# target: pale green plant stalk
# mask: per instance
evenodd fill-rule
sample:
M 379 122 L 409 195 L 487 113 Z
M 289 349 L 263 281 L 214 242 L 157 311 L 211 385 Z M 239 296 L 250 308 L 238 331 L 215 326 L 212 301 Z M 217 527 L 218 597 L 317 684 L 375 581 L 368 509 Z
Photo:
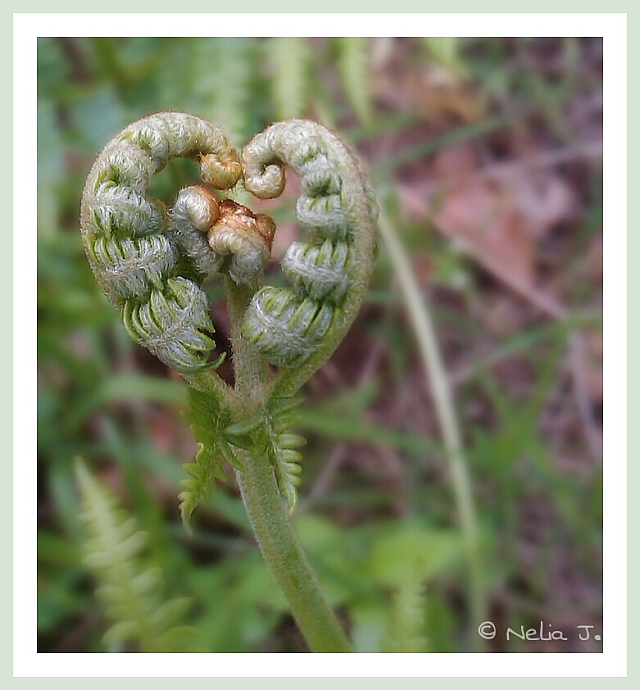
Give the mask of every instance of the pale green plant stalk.
M 107 297 L 121 310 L 125 326 L 132 337 L 190 382 L 188 419 L 200 447 L 196 460 L 184 467 L 191 476 L 182 482 L 181 513 L 187 530 L 193 510 L 226 474 L 222 459 L 234 468 L 245 505 L 263 555 L 285 597 L 312 652 L 348 652 L 351 647 L 297 540 L 289 515 L 296 506 L 303 438 L 290 432 L 300 400 L 295 394 L 333 352 L 353 323 L 364 298 L 373 264 L 377 207 L 360 163 L 342 140 L 327 128 L 310 121 L 294 119 L 274 124 L 253 138 L 239 154 L 219 128 L 186 113 L 165 112 L 152 115 L 130 125 L 106 145 L 89 174 L 82 201 L 81 227 L 88 260 Z M 298 173 L 303 191 L 296 204 L 297 218 L 306 229 L 306 240 L 293 243 L 282 258 L 282 269 L 292 286 L 285 288 L 259 287 L 260 276 L 269 259 L 275 224 L 269 217 L 216 194 L 242 184 L 247 191 L 260 199 L 279 197 L 285 186 L 285 165 Z M 208 274 L 223 273 L 231 328 L 235 383 L 233 389 L 217 375 L 211 354 L 215 347 L 207 297 L 201 286 Z M 204 183 L 181 189 L 171 210 L 148 194 L 152 179 L 174 156 L 198 159 Z
M 465 545 L 470 580 L 471 623 L 474 630 L 485 618 L 486 605 L 484 595 L 479 539 L 471 483 L 464 454 L 462 439 L 445 368 L 432 321 L 429 308 L 423 297 L 406 253 L 392 225 L 383 209 L 380 214 L 379 228 L 396 270 L 414 329 L 425 370 L 429 378 L 430 387 L 447 454 Z M 478 636 L 475 644 L 480 645 Z

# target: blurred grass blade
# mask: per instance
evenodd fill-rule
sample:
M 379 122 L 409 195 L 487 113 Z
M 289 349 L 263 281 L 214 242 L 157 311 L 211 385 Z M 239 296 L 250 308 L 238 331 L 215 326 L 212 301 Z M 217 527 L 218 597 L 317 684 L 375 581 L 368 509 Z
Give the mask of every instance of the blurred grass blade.
M 274 70 L 271 83 L 272 95 L 277 119 L 285 119 L 303 116 L 306 109 L 309 80 L 308 72 L 310 53 L 306 38 L 290 37 L 276 37 L 267 39 L 266 52 Z
M 503 114 L 479 121 L 466 126 L 459 127 L 441 136 L 422 143 L 414 144 L 405 149 L 387 157 L 380 162 L 370 166 L 371 171 L 378 177 L 387 176 L 395 169 L 405 164 L 430 155 L 447 148 L 485 135 L 498 130 L 517 121 L 521 117 L 516 114 Z
M 406 253 L 383 206 L 380 213 L 379 227 L 393 263 L 404 294 L 408 311 L 412 322 L 434 402 L 442 434 L 446 447 L 461 524 L 464 533 L 470 580 L 471 623 L 473 628 L 483 620 L 486 607 L 483 588 L 477 523 L 473 501 L 472 488 L 446 372 L 428 307 L 424 299 Z
M 344 89 L 354 111 L 362 123 L 366 124 L 371 122 L 373 118 L 371 99 L 371 92 L 369 80 L 369 39 L 361 37 L 342 37 L 337 39 L 339 51 L 339 67 Z
M 299 427 L 306 431 L 315 432 L 325 438 L 331 438 L 342 441 L 362 441 L 372 444 L 384 445 L 411 453 L 423 454 L 429 452 L 443 452 L 443 447 L 439 444 L 430 442 L 419 436 L 405 432 L 389 429 L 360 422 L 352 417 L 341 414 L 326 413 L 316 410 L 302 410 L 299 415 Z

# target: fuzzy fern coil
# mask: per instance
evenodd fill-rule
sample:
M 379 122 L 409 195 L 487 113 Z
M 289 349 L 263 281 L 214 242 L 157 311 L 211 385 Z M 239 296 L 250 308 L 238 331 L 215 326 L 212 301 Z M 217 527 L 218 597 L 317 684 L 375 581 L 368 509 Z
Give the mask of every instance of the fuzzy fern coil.
M 82 198 L 81 225 L 86 252 L 95 276 L 109 299 L 122 310 L 125 327 L 133 338 L 178 371 L 195 370 L 207 364 L 207 357 L 215 345 L 207 298 L 200 285 L 206 273 L 218 266 L 219 259 L 210 247 L 202 231 L 218 220 L 217 201 L 208 186 L 182 191 L 173 213 L 159 200 L 148 195 L 153 176 L 164 168 L 170 159 L 177 157 L 198 158 L 204 182 L 216 189 L 231 189 L 242 176 L 237 153 L 221 130 L 192 115 L 168 112 L 150 116 L 135 122 L 109 142 L 97 159 L 89 175 Z
M 292 368 L 304 362 L 326 342 L 330 330 L 346 331 L 363 298 L 373 258 L 376 205 L 359 162 L 339 137 L 321 125 L 305 120 L 290 120 L 272 125 L 245 146 L 241 157 L 221 130 L 194 115 L 167 111 L 138 120 L 112 139 L 98 157 L 88 177 L 82 200 L 81 225 L 86 252 L 92 269 L 109 300 L 121 309 L 125 326 L 132 337 L 177 371 L 190 373 L 208 366 L 209 356 L 215 345 L 207 298 L 200 285 L 211 272 L 227 272 L 235 283 L 253 285 L 269 260 L 275 225 L 272 219 L 215 194 L 214 190 L 231 190 L 242 179 L 247 190 L 261 199 L 280 196 L 285 184 L 284 165 L 290 165 L 300 176 L 303 192 L 297 202 L 297 217 L 309 233 L 308 241 L 292 243 L 282 260 L 282 268 L 291 283 L 291 288 L 264 287 L 257 291 L 246 313 L 242 333 L 271 364 Z M 148 193 L 154 176 L 175 156 L 199 160 L 203 183 L 180 190 L 172 209 Z
M 284 165 L 289 165 L 299 174 L 303 194 L 297 199 L 296 216 L 310 234 L 308 242 L 295 242 L 289 247 L 282 260 L 282 269 L 292 284 L 292 288 L 265 287 L 256 293 L 247 312 L 243 333 L 248 340 L 256 344 L 267 361 L 284 367 L 297 366 L 308 358 L 320 347 L 330 329 L 342 330 L 343 323 L 348 317 L 343 305 L 348 296 L 361 300 L 367 285 L 375 244 L 375 226 L 377 207 L 359 162 L 339 137 L 323 126 L 307 120 L 290 120 L 274 124 L 246 145 L 242 153 L 245 187 L 258 198 L 272 198 L 281 194 L 285 184 Z

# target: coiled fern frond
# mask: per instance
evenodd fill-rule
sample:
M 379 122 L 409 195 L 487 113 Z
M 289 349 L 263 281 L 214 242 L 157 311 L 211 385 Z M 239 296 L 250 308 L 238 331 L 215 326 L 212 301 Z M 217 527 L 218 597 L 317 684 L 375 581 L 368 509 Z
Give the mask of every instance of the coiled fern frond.
M 284 165 L 288 165 L 298 173 L 303 191 L 296 204 L 297 218 L 310 234 L 308 242 L 291 244 L 282 260 L 283 270 L 293 284 L 292 288 L 264 287 L 255 294 L 245 316 L 244 337 L 258 348 L 267 361 L 280 367 L 297 368 L 327 344 L 329 331 L 344 332 L 355 316 L 353 306 L 361 303 L 368 280 L 375 244 L 374 228 L 377 215 L 377 207 L 359 162 L 341 140 L 327 128 L 307 120 L 288 120 L 271 126 L 255 137 L 245 146 L 242 156 L 246 189 L 259 198 L 273 198 L 280 195 L 285 184 Z
M 81 206 L 81 224 L 86 253 L 95 275 L 108 298 L 122 310 L 125 326 L 133 338 L 179 372 L 194 371 L 208 366 L 208 357 L 215 344 L 211 337 L 214 330 L 208 311 L 208 300 L 200 285 L 205 276 L 203 264 L 215 262 L 216 256 L 203 232 L 218 221 L 217 199 L 207 187 L 201 187 L 199 196 L 182 215 L 177 214 L 178 226 L 163 202 L 148 195 L 153 176 L 165 167 L 170 159 L 180 157 L 199 159 L 203 180 L 217 190 L 235 187 L 242 173 L 237 153 L 220 129 L 196 117 L 183 113 L 163 113 L 144 118 L 126 128 L 109 143 L 97 158 L 86 183 Z
M 118 505 L 118 501 L 89 472 L 82 461 L 76 463 L 76 476 L 81 494 L 83 511 L 80 516 L 85 523 L 91 536 L 85 543 L 86 554 L 83 561 L 95 574 L 101 584 L 96 594 L 107 603 L 106 614 L 114 622 L 103 637 L 103 644 L 108 645 L 128 642 L 136 644 L 141 652 L 186 652 L 195 634 L 195 629 L 181 624 L 191 605 L 191 598 L 176 598 L 164 600 L 162 571 L 156 567 L 145 567 L 141 559 L 147 543 L 147 534 L 139 530 L 136 519 Z
M 221 129 L 193 115 L 165 111 L 133 123 L 109 142 L 91 169 L 83 194 L 81 220 L 84 245 L 93 271 L 109 299 L 121 309 L 125 326 L 133 338 L 186 377 L 191 386 L 187 417 L 200 447 L 195 462 L 185 465 L 190 477 L 182 481 L 180 513 L 187 530 L 195 507 L 210 495 L 217 479 L 225 479 L 224 460 L 234 467 L 242 496 L 261 549 L 313 648 L 325 651 L 347 651 L 351 648 L 296 541 L 281 500 L 283 495 L 292 511 L 297 503 L 302 437 L 289 431 L 298 403 L 295 393 L 336 349 L 356 317 L 366 293 L 374 262 L 377 205 L 362 166 L 354 153 L 336 133 L 312 121 L 296 119 L 275 123 L 244 146 L 241 157 Z M 273 199 L 284 191 L 286 165 L 299 175 L 302 191 L 295 208 L 298 219 L 306 230 L 306 240 L 291 244 L 281 264 L 291 287 L 260 286 L 259 277 L 270 258 L 275 222 L 270 218 L 215 192 L 228 191 L 241 182 L 246 192 L 260 199 Z M 200 286 L 211 272 L 224 273 L 234 370 L 233 387 L 220 377 L 209 360 L 215 346 L 207 296 Z M 203 182 L 180 190 L 171 209 L 148 193 L 153 177 L 174 157 L 188 157 L 199 161 Z M 160 616 L 142 601 L 115 631 L 140 637 L 146 649 L 158 644 L 144 616 Z M 123 615 L 143 592 L 128 584 L 127 570 L 111 591 L 119 599 L 112 613 Z M 131 547 L 128 557 L 138 556 L 141 539 L 127 521 L 107 525 Z M 180 609 L 180 599 L 158 610 Z M 215 43 L 235 51 L 239 43 Z M 229 75 L 229 88 L 239 80 Z
M 236 365 L 248 349 L 285 371 L 269 391 L 254 395 L 252 413 L 218 377 L 209 378 L 210 387 L 190 395 L 190 420 L 201 448 L 195 462 L 185 466 L 191 477 L 185 480 L 180 498 L 182 518 L 187 529 L 194 507 L 211 493 L 216 480 L 225 478 L 221 458 L 238 468 L 236 456 L 221 432 L 230 425 L 263 413 L 260 439 L 253 438 L 251 450 L 270 460 L 290 507 L 295 507 L 300 438 L 287 432 L 275 408 L 292 395 L 334 350 L 357 315 L 367 287 L 373 262 L 377 206 L 361 165 L 349 147 L 334 132 L 312 121 L 296 119 L 276 123 L 252 139 L 239 154 L 220 128 L 192 115 L 168 111 L 140 119 L 113 138 L 99 155 L 87 179 L 82 202 L 81 225 L 86 252 L 95 275 L 109 299 L 121 309 L 124 324 L 131 337 L 182 374 L 193 375 L 218 365 L 209 361 L 215 345 L 208 298 L 200 285 L 213 271 L 229 275 L 228 293 L 235 303 L 233 346 Z M 308 240 L 292 243 L 282 259 L 282 269 L 292 287 L 259 287 L 258 278 L 269 260 L 276 226 L 272 219 L 232 200 L 217 197 L 215 190 L 230 190 L 241 180 L 247 192 L 263 200 L 279 196 L 284 189 L 286 165 L 298 174 L 303 189 L 296 206 L 297 217 L 306 230 Z M 180 190 L 171 209 L 148 193 L 154 176 L 174 157 L 199 160 L 203 182 Z M 264 383 L 265 363 L 250 365 L 254 383 Z M 229 50 L 245 45 L 231 42 Z
M 177 371 L 191 373 L 212 366 L 208 360 L 215 345 L 207 298 L 200 285 L 211 271 L 227 272 L 235 283 L 256 287 L 256 279 L 267 263 L 276 226 L 272 220 L 228 199 L 220 201 L 212 191 L 232 189 L 242 177 L 247 191 L 262 199 L 278 197 L 285 187 L 284 165 L 290 165 L 300 176 L 303 191 L 297 202 L 297 217 L 308 230 L 309 242 L 291 244 L 281 263 L 293 286 L 287 289 L 265 287 L 256 292 L 244 315 L 243 337 L 258 348 L 267 361 L 281 367 L 298 368 L 309 359 L 326 360 L 355 318 L 367 287 L 373 260 L 377 206 L 359 161 L 339 137 L 325 127 L 307 120 L 290 120 L 274 124 L 243 147 L 242 161 L 222 130 L 192 115 L 169 112 L 149 116 L 127 127 L 104 148 L 90 172 L 83 195 L 81 221 L 85 249 L 95 275 L 110 300 L 122 310 L 124 324 L 132 337 Z M 153 177 L 174 157 L 199 158 L 204 183 L 181 190 L 172 209 L 147 193 Z

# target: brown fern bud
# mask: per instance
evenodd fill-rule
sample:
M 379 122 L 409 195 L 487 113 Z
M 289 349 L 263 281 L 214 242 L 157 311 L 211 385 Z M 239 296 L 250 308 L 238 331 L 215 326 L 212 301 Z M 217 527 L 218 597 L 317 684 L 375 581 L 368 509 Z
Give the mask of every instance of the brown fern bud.
M 273 239 L 276 227 L 273 219 L 264 214 L 253 214 L 248 208 L 229 199 L 225 199 L 219 203 L 219 216 L 217 220 L 207 232 L 208 243 L 215 254 L 221 256 L 230 256 L 227 269 L 232 279 L 237 283 L 248 283 L 263 270 L 270 258 Z

